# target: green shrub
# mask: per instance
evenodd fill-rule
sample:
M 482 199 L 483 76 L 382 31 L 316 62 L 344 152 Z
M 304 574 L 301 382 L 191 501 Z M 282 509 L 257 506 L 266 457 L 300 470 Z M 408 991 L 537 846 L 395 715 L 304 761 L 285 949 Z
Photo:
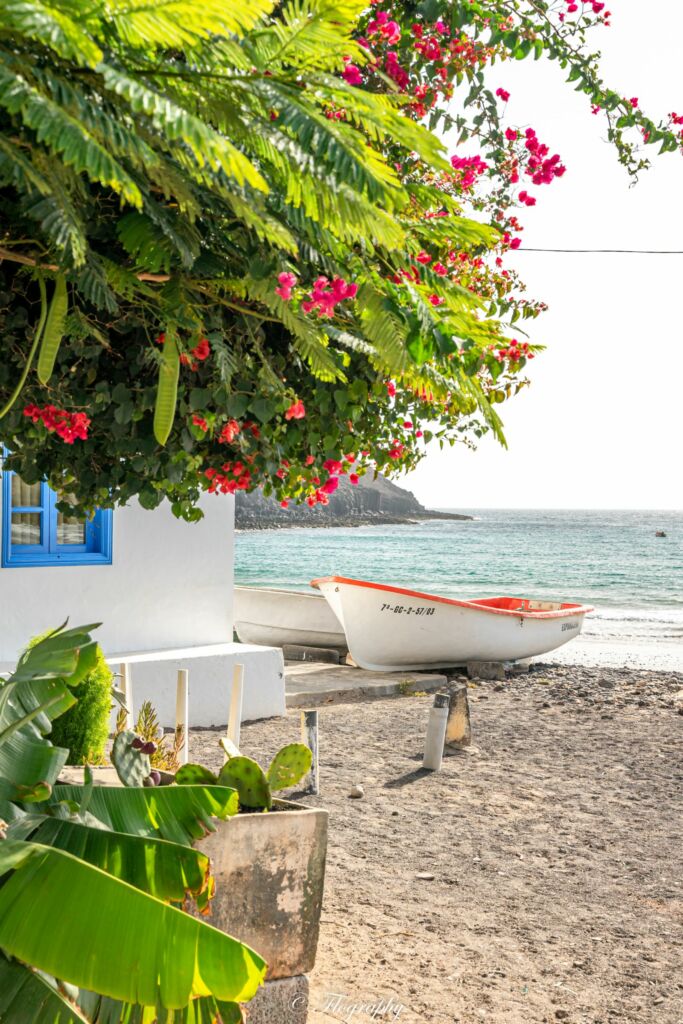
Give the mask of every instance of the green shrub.
M 54 720 L 50 740 L 57 746 L 69 749 L 68 765 L 78 765 L 85 763 L 95 764 L 103 762 L 106 742 L 109 734 L 109 723 L 112 704 L 112 694 L 113 674 L 106 662 L 102 650 L 98 645 L 96 663 L 93 669 L 78 686 L 71 689 L 78 703 Z M 33 646 L 47 634 L 43 634 L 32 640 L 29 646 Z

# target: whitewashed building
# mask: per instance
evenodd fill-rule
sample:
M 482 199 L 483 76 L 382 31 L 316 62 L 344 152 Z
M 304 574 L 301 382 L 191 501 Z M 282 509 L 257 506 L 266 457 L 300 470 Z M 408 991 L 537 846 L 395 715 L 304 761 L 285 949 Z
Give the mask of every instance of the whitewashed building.
M 95 634 L 113 668 L 127 662 L 133 681 L 134 709 L 145 699 L 152 700 L 164 726 L 175 722 L 177 669 L 188 669 L 190 725 L 226 724 L 234 664 L 244 664 L 243 720 L 285 714 L 283 654 L 279 649 L 233 643 L 234 502 L 231 496 L 204 495 L 201 505 L 205 518 L 191 525 L 175 518 L 168 503 L 153 511 L 144 510 L 136 501 L 123 508 L 99 511 L 86 525 L 56 512 L 56 496 L 45 484 L 27 485 L 15 473 L 3 472 L 0 517 L 2 552 L 0 566 L 0 670 L 10 669 L 29 638 L 68 619 L 71 625 L 103 622 Z

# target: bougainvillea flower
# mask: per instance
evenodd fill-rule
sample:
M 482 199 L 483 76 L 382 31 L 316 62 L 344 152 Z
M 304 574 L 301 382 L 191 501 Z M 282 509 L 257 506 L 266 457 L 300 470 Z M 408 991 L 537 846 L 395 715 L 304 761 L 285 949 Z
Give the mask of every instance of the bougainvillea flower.
M 303 419 L 306 414 L 304 403 L 299 399 L 291 404 L 284 414 L 286 420 L 299 419 Z
M 279 286 L 275 288 L 275 293 L 281 297 L 285 301 L 289 301 L 292 296 L 292 289 L 297 285 L 297 278 L 292 272 L 283 272 L 278 275 Z

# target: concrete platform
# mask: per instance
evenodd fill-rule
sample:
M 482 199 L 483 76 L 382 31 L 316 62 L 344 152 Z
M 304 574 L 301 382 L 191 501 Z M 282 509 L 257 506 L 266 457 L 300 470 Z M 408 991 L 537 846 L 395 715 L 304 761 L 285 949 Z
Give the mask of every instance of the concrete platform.
M 298 662 L 285 662 L 285 692 L 287 708 L 309 707 L 331 702 L 346 702 L 368 697 L 378 697 L 418 691 L 434 691 L 447 684 L 446 674 L 431 672 L 408 672 L 380 673 L 349 666 L 320 663 L 304 663 Z

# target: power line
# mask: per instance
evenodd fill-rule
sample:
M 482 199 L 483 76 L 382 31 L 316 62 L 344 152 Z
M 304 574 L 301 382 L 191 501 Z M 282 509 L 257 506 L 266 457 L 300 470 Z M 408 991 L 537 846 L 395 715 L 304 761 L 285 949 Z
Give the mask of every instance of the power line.
M 537 248 L 524 246 L 513 251 L 518 252 L 535 252 L 568 253 L 589 254 L 593 253 L 604 254 L 645 254 L 668 255 L 683 255 L 683 250 L 654 250 L 632 249 L 583 249 L 561 248 Z

